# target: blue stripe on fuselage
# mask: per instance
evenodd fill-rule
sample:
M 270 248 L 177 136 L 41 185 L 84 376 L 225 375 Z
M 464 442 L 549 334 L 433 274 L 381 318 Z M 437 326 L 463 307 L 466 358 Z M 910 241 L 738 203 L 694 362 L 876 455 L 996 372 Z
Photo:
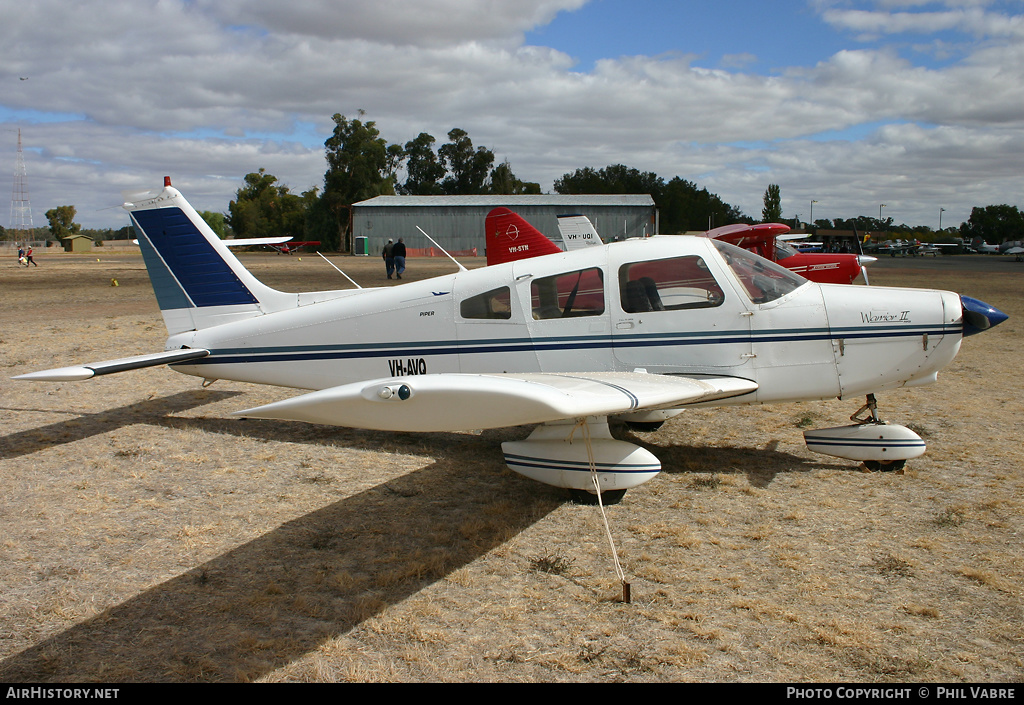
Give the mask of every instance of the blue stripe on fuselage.
M 301 361 L 446 355 L 472 355 L 517 352 L 539 352 L 612 348 L 659 347 L 675 347 L 749 342 L 753 344 L 798 342 L 835 339 L 895 338 L 960 333 L 959 325 L 938 325 L 849 331 L 839 334 L 826 329 L 758 331 L 729 331 L 713 336 L 704 333 L 579 336 L 535 339 L 525 338 L 426 341 L 411 343 L 367 343 L 347 345 L 285 346 L 249 348 L 212 348 L 209 357 L 189 362 L 188 365 L 230 364 L 264 362 L 297 362 Z

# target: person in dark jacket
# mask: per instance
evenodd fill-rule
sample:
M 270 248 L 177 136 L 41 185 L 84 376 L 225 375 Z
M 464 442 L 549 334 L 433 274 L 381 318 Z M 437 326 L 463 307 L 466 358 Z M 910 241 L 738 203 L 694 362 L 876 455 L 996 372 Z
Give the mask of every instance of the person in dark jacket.
M 382 256 L 384 260 L 388 279 L 391 279 L 395 269 L 395 261 L 393 252 L 394 248 L 393 239 L 389 239 L 382 251 Z
M 406 251 L 406 247 L 404 243 L 403 238 L 399 238 L 393 249 L 394 263 L 397 279 L 402 279 L 402 274 L 405 270 Z

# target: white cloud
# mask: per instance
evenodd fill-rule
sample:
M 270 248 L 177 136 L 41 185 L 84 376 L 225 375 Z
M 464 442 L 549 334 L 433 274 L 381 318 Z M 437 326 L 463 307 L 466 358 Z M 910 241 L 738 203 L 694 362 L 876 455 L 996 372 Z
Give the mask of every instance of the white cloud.
M 202 0 L 196 4 L 229 25 L 254 26 L 269 32 L 292 34 L 331 40 L 362 39 L 376 44 L 440 47 L 469 42 L 520 43 L 523 32 L 550 22 L 559 11 L 579 9 L 587 0 L 520 0 L 516 2 L 497 0 L 424 0 L 416 3 L 405 0 L 294 0 L 284 3 L 274 0 Z
M 599 60 L 591 72 L 575 71 L 571 57 L 552 48 L 523 45 L 523 33 L 584 1 L 505 3 L 496 0 L 374 3 L 150 0 L 146 3 L 105 0 L 79 5 L 40 0 L 29 3 L 1 0 L 0 42 L 11 48 L 0 72 L 0 119 L 12 128 L 23 115 L 58 114 L 52 123 L 21 119 L 28 153 L 29 180 L 36 217 L 56 204 L 75 203 L 86 226 L 105 225 L 121 188 L 158 185 L 166 172 L 202 209 L 225 210 L 243 175 L 263 167 L 297 191 L 320 184 L 325 166 L 321 146 L 333 127 L 330 115 L 365 109 L 387 140 L 402 143 L 427 130 L 443 143 L 448 130 L 457 126 L 510 162 L 518 176 L 550 188 L 554 179 L 577 168 L 617 163 L 695 181 L 756 216 L 766 184 L 778 182 L 798 213 L 805 197 L 821 200 L 821 218 L 871 213 L 872 202 L 884 197 L 898 220 L 927 222 L 937 198 L 954 218 L 954 199 L 970 204 L 1019 201 L 1019 185 L 1007 165 L 1021 163 L 1024 45 L 1013 37 L 1020 17 L 994 11 L 992 3 L 950 3 L 940 12 L 907 12 L 936 6 L 907 2 L 873 4 L 870 11 L 828 5 L 821 15 L 854 32 L 881 31 L 886 17 L 909 31 L 991 26 L 993 18 L 1007 17 L 1004 30 L 986 29 L 985 41 L 964 40 L 967 57 L 946 67 L 917 66 L 886 45 L 850 47 L 809 66 L 795 66 L 771 76 L 694 67 L 694 57 L 683 53 Z M 13 164 L 14 136 L 0 146 L 0 164 Z M 825 191 L 831 203 L 851 210 L 826 213 Z M 894 212 L 901 198 L 908 205 L 905 219 Z M 10 172 L 0 166 L 0 193 Z

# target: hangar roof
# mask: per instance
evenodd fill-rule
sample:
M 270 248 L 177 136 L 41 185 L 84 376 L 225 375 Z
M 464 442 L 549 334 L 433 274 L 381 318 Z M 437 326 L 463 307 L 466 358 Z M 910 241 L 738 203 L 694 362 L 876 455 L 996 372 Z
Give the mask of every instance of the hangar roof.
M 375 207 L 473 207 L 556 206 L 560 207 L 577 206 L 609 206 L 654 207 L 653 197 L 647 194 L 591 195 L 476 195 L 454 196 L 380 196 L 352 204 L 356 206 Z

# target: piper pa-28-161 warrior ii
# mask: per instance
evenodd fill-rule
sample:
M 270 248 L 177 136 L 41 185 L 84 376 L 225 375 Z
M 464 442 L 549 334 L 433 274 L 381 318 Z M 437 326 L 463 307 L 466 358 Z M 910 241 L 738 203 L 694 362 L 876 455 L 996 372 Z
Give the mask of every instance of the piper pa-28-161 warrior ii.
M 608 418 L 654 426 L 691 405 L 734 405 L 866 395 L 930 382 L 956 355 L 963 336 L 991 327 L 1007 317 L 988 305 L 944 291 L 816 284 L 736 246 L 705 237 L 656 236 L 518 260 L 391 287 L 288 294 L 266 287 L 242 266 L 168 180 L 162 190 L 124 195 L 169 334 L 165 352 L 23 375 L 19 379 L 66 381 L 166 363 L 179 372 L 211 380 L 224 379 L 316 390 L 235 415 L 394 431 L 453 431 L 540 424 L 526 440 L 501 444 L 510 469 L 592 500 L 600 490 L 605 504 L 658 474 L 661 462 L 649 451 L 611 436 Z M 811 449 L 858 461 L 899 463 L 924 452 L 924 443 L 911 430 L 879 421 L 869 395 L 870 418 L 851 426 L 806 433 Z

